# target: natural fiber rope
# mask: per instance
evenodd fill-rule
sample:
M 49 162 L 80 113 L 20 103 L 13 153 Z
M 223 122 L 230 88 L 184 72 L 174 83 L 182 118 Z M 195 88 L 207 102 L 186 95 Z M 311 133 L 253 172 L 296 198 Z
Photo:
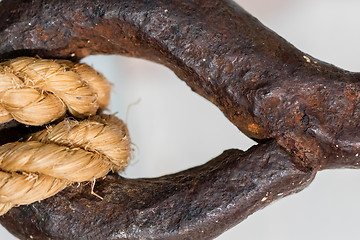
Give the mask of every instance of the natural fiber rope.
M 25 204 L 29 204 L 50 197 L 75 182 L 90 181 L 103 177 L 111 170 L 115 171 L 123 168 L 127 165 L 130 154 L 130 141 L 126 125 L 120 120 L 113 116 L 101 115 L 97 115 L 87 120 L 79 121 L 67 119 L 57 124 L 39 132 L 33 134 L 24 142 L 16 142 L 10 143 L 0 146 L 0 215 L 4 214 L 14 206 Z
M 110 94 L 110 85 L 104 77 L 86 64 L 76 64 L 66 60 L 52 60 L 26 57 L 22 57 L 0 63 L 0 123 L 4 123 L 13 119 L 28 125 L 44 125 L 64 117 L 67 110 L 75 117 L 80 118 L 91 116 L 88 120 L 79 121 L 68 118 L 53 126 L 48 126 L 45 130 L 32 134 L 26 141 L 9 143 L 0 146 L 0 215 L 4 214 L 14 206 L 28 204 L 48 198 L 75 182 L 91 181 L 103 177 L 111 170 L 115 171 L 125 168 L 130 156 L 130 141 L 126 125 L 120 120 L 113 116 L 101 115 L 95 115 L 99 108 L 104 109 L 108 105 Z
M 21 57 L 10 60 L 6 62 L 0 63 L 0 124 L 14 119 L 22 123 L 30 125 L 43 125 L 54 121 L 65 116 L 66 110 L 76 117 L 81 118 L 88 116 L 95 115 L 99 108 L 105 108 L 109 102 L 110 92 L 110 85 L 106 79 L 92 68 L 85 64 L 76 64 L 66 60 L 54 60 L 25 57 Z

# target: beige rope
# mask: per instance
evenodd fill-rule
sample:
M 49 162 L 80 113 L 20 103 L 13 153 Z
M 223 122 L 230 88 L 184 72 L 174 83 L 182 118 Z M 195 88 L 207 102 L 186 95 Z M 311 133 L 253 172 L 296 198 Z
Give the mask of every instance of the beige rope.
M 95 115 L 99 108 L 103 109 L 107 106 L 110 96 L 110 84 L 104 77 L 86 64 L 76 64 L 66 60 L 55 60 L 26 57 L 21 57 L 10 60 L 6 62 L 0 63 L 0 124 L 14 119 L 22 123 L 30 125 L 43 125 L 64 117 L 67 109 L 74 116 L 78 118 Z
M 66 119 L 54 126 L 50 126 L 46 129 L 33 134 L 24 142 L 16 142 L 10 143 L 0 146 L 0 215 L 4 214 L 14 206 L 27 204 L 47 198 L 57 193 L 74 182 L 93 181 L 97 178 L 103 177 L 111 170 L 115 171 L 123 168 L 127 165 L 130 154 L 130 140 L 126 125 L 120 120 L 113 116 L 101 115 L 97 115 L 87 120 L 79 121 Z
M 91 116 L 89 119 L 81 121 L 66 119 L 54 126 L 48 126 L 45 130 L 32 134 L 26 141 L 9 143 L 0 146 L 0 215 L 4 214 L 14 206 L 32 203 L 50 197 L 75 182 L 91 181 L 103 177 L 111 170 L 115 171 L 125 168 L 130 156 L 130 141 L 128 131 L 125 124 L 114 116 L 100 115 L 95 115 L 99 108 L 104 109 L 108 105 L 110 94 L 110 85 L 104 77 L 86 64 L 76 64 L 66 60 L 53 60 L 25 57 L 21 57 L 0 64 L 0 124 L 14 119 L 27 125 L 43 125 L 64 117 L 67 110 L 75 117 L 80 118 Z

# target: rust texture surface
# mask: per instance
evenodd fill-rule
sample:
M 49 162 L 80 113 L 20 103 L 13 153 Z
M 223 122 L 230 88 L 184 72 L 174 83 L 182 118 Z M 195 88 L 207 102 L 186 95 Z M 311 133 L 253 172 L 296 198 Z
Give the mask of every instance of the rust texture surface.
M 95 192 L 104 197 L 104 201 L 91 194 L 90 184 L 71 187 L 52 198 L 24 207 L 15 208 L 1 220 L 2 224 L 14 234 L 22 239 L 177 239 L 211 239 L 245 218 L 251 213 L 267 205 L 273 200 L 301 190 L 309 183 L 313 176 L 313 172 L 304 172 L 296 168 L 285 151 L 276 146 L 275 142 L 270 142 L 257 148 L 253 148 L 245 153 L 239 150 L 229 150 L 202 166 L 179 173 L 152 179 L 125 179 L 115 175 L 111 175 L 96 184 Z
M 112 175 L 96 183 L 96 191 L 104 198 L 103 202 L 91 195 L 88 185 L 74 186 L 43 202 L 17 208 L 0 218 L 0 222 L 15 235 L 23 239 L 211 239 L 242 220 L 252 213 L 276 199 L 301 190 L 312 180 L 318 170 L 333 168 L 357 168 L 359 164 L 360 95 L 359 74 L 348 72 L 313 58 L 300 51 L 270 30 L 232 1 L 222 0 L 161 0 L 155 1 L 141 0 L 66 1 L 44 0 L 2 0 L 0 4 L 0 59 L 6 59 L 24 55 L 38 55 L 45 58 L 64 58 L 76 61 L 91 54 L 118 54 L 142 58 L 157 62 L 170 68 L 196 92 L 215 104 L 237 128 L 260 143 L 244 153 L 238 150 L 229 150 L 203 166 L 160 178 L 131 180 Z M 23 127 L 13 123 L 0 127 L 2 144 L 15 138 L 10 132 L 25 131 Z

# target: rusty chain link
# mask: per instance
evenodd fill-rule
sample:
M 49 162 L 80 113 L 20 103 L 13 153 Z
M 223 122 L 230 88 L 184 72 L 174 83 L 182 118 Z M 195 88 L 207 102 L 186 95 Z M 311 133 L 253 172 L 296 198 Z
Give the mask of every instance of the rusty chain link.
M 90 194 L 90 186 L 70 187 L 53 197 L 38 203 L 13 209 L 0 219 L 1 223 L 15 235 L 23 239 L 211 239 L 277 199 L 302 190 L 311 182 L 317 171 L 332 168 L 358 168 L 360 161 L 359 154 L 360 97 L 359 74 L 346 71 L 318 60 L 298 50 L 259 22 L 230 0 L 192 0 L 124 1 L 106 0 L 102 1 L 80 0 L 70 2 L 50 0 L 2 0 L 0 4 L 0 58 L 5 59 L 26 55 L 77 60 L 92 54 L 119 54 L 147 59 L 163 64 L 172 70 L 196 92 L 216 105 L 235 126 L 248 136 L 256 140 L 259 144 L 245 152 L 238 150 L 228 150 L 204 165 L 175 174 L 152 179 L 126 179 L 113 174 L 97 183 L 95 191 L 105 199 L 101 200 Z M 1 126 L 0 142 L 5 143 L 27 133 L 27 129 L 12 122 Z

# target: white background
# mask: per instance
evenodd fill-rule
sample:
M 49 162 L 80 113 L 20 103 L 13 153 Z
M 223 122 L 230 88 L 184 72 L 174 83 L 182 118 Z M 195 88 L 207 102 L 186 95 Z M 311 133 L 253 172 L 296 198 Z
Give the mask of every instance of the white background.
M 248 149 L 254 142 L 243 135 L 223 116 L 221 112 L 208 102 L 194 93 L 169 70 L 162 66 L 146 61 L 117 56 L 86 57 L 85 61 L 104 73 L 107 78 L 114 83 L 114 87 L 110 112 L 118 112 L 117 116 L 127 121 L 131 136 L 135 145 L 135 153 L 130 165 L 123 175 L 129 177 L 154 177 L 183 170 L 203 163 L 218 155 L 225 149 L 233 148 Z M 303 240 L 318 240 L 359 239 L 358 232 L 360 221 L 360 170 L 333 170 L 319 173 L 310 187 L 298 194 L 285 198 L 254 214 L 216 239 L 221 240 L 238 239 L 253 240 Z M 358 58 L 360 54 L 360 1 L 310 0 L 296 1 L 286 0 L 237 0 L 239 4 L 265 24 L 297 47 L 315 57 L 352 71 L 360 71 L 360 62 Z M 0 232 L 1 239 L 15 239 L 1 227 Z

